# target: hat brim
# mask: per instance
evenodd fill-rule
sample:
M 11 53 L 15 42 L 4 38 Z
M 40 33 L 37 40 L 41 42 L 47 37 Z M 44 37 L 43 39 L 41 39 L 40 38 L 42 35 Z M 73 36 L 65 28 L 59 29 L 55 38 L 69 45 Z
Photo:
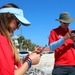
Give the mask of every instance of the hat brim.
M 22 9 L 14 8 L 2 8 L 1 10 L 0 8 L 0 13 L 8 13 L 8 12 L 15 15 L 16 18 L 20 21 L 22 25 L 27 26 L 31 25 L 30 24 L 30 22 L 24 17 L 23 10 Z
M 19 21 L 25 26 L 29 26 L 30 24 L 30 23 L 26 18 L 19 15 L 14 14 Z
M 56 19 L 56 21 L 60 21 L 66 23 L 70 23 L 74 21 L 74 18 L 66 20 L 59 19 Z

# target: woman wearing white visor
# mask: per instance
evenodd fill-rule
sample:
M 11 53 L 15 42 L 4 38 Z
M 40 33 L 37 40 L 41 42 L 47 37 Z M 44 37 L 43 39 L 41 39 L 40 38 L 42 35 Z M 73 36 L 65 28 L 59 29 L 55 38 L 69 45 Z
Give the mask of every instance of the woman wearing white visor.
M 26 26 L 30 25 L 30 22 L 24 17 L 22 9 L 20 9 L 15 5 L 11 3 L 10 3 L 8 4 L 7 4 L 1 7 L 0 10 L 0 75 L 24 75 L 29 68 L 32 66 L 30 65 L 35 65 L 39 63 L 40 58 L 40 54 L 35 53 L 35 51 L 39 50 L 40 52 L 42 49 L 43 48 L 39 47 L 37 49 L 36 48 L 34 52 L 30 54 L 28 59 L 22 64 L 21 64 L 19 55 L 15 46 L 13 43 L 13 42 L 10 35 L 11 34 L 17 29 L 18 29 L 21 23 L 22 25 Z M 16 70 L 15 68 L 15 64 L 18 68 Z

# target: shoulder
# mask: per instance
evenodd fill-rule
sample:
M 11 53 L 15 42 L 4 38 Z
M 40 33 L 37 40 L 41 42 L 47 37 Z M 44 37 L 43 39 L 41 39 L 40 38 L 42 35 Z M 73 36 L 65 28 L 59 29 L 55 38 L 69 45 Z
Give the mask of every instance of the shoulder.
M 0 34 L 0 44 L 4 43 L 2 44 L 8 44 L 8 38 L 7 38 L 4 36 Z
M 57 28 L 55 28 L 50 31 L 50 33 L 58 32 L 59 31 L 59 27 Z

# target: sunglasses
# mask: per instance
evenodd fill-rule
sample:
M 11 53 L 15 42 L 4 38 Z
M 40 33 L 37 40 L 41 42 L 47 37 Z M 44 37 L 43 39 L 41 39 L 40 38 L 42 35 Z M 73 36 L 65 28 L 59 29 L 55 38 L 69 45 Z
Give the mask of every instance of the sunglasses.
M 63 24 L 67 25 L 65 24 L 71 24 L 69 23 L 63 23 Z
M 20 27 L 21 26 L 21 22 L 14 16 L 13 15 L 14 18 L 17 22 L 17 26 Z
M 18 27 L 22 26 L 21 25 L 21 22 L 17 19 L 16 19 Z

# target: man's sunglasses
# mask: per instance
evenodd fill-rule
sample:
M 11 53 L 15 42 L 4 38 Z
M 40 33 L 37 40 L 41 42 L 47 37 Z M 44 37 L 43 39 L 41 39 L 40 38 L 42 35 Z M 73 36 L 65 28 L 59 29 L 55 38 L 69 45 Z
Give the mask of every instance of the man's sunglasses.
M 65 24 L 71 24 L 69 23 L 62 23 Z

